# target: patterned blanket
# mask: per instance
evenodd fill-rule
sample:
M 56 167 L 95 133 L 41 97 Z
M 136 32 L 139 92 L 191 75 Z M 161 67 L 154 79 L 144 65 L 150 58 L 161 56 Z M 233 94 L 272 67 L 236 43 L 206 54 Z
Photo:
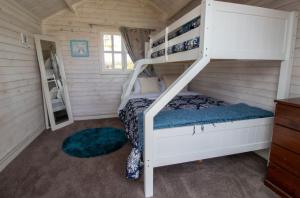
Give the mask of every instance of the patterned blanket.
M 126 169 L 126 177 L 130 179 L 138 179 L 143 165 L 142 159 L 142 155 L 143 151 L 141 148 L 139 133 L 138 121 L 138 115 L 150 106 L 154 101 L 146 98 L 136 98 L 128 101 L 125 107 L 120 111 L 119 116 L 125 126 L 126 134 L 131 143 L 133 147 L 131 152 L 127 160 Z M 177 96 L 166 105 L 162 111 L 184 109 L 202 109 L 210 107 L 223 106 L 227 104 L 223 101 L 217 100 L 213 98 L 201 95 L 185 95 L 183 96 Z

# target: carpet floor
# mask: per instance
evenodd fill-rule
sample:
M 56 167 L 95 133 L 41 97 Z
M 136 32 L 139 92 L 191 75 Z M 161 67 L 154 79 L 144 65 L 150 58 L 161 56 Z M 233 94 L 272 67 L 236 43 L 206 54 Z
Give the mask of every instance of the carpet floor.
M 143 190 L 143 179 L 136 181 L 130 181 L 125 178 L 125 162 L 130 150 L 130 145 L 127 144 L 119 150 L 110 154 L 98 157 L 86 159 L 77 158 L 66 155 L 61 149 L 61 145 L 64 139 L 69 135 L 81 129 L 99 127 L 123 127 L 121 123 L 118 119 L 106 119 L 102 120 L 80 121 L 55 132 L 45 131 L 32 143 L 11 163 L 0 173 L 0 198 L 124 198 L 140 198 L 144 197 Z M 266 161 L 252 153 L 236 155 L 205 160 L 201 163 L 195 162 L 156 168 L 154 175 L 154 197 L 165 198 L 240 198 L 251 197 L 259 198 L 278 197 L 270 190 L 264 186 L 263 181 L 266 171 Z

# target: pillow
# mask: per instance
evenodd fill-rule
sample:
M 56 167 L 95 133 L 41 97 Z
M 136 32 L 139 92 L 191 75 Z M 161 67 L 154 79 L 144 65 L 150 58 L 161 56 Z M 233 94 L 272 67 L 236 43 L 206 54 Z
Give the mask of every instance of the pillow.
M 160 91 L 163 92 L 166 90 L 166 86 L 163 80 L 161 79 L 159 79 L 159 83 Z
M 135 82 L 133 89 L 133 93 L 136 94 L 140 94 L 141 93 L 141 89 L 140 84 L 138 78 Z
M 162 80 L 164 81 L 165 89 L 166 89 L 180 76 L 176 75 L 164 75 L 166 76 L 162 76 Z M 187 91 L 187 87 L 188 86 L 184 87 L 181 91 Z
M 142 78 L 143 77 L 139 78 L 138 77 L 138 81 L 140 85 L 140 92 L 141 94 L 152 93 L 159 93 L 160 91 L 160 89 L 158 79 L 157 77 L 150 77 L 146 78 L 148 77 Z

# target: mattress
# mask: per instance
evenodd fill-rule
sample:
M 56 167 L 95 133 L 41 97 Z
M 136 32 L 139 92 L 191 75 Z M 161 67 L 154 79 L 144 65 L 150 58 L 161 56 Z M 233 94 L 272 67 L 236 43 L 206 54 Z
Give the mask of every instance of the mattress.
M 215 123 L 240 120 L 260 118 L 268 117 L 272 117 L 274 113 L 258 108 L 249 106 L 245 104 L 229 104 L 223 101 L 202 95 L 196 94 L 181 94 L 172 99 L 154 119 L 154 128 L 156 129 L 176 127 L 192 125 Z M 144 110 L 150 106 L 154 100 L 155 96 L 148 96 L 150 95 L 142 97 L 144 98 L 133 97 L 129 100 L 125 107 L 120 111 L 119 116 L 125 126 L 126 134 L 133 147 L 127 161 L 126 173 L 126 177 L 130 179 L 138 179 L 143 164 L 142 161 L 142 155 L 144 143 L 144 133 L 143 122 Z

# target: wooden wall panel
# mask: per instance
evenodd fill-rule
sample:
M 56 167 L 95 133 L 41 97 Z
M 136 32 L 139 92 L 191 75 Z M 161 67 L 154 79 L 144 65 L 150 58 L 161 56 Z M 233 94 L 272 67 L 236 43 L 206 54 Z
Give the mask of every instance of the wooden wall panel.
M 191 89 L 202 93 L 211 96 L 233 103 L 243 102 L 270 110 L 273 110 L 273 101 L 276 96 L 277 87 L 279 75 L 279 62 L 271 62 L 241 61 L 216 61 L 211 63 L 195 78 L 191 84 Z
M 124 82 L 127 78 L 127 75 L 110 75 L 101 73 L 101 64 L 99 48 L 101 40 L 100 33 L 103 32 L 118 31 L 119 26 L 124 26 L 142 28 L 149 28 L 154 29 L 162 27 L 164 24 L 161 18 L 161 13 L 156 10 L 152 7 L 135 0 L 113 1 L 106 1 L 88 0 L 77 7 L 78 16 L 66 10 L 59 13 L 51 17 L 43 22 L 43 31 L 58 38 L 63 46 L 63 55 L 68 86 L 69 88 L 72 111 L 75 119 L 87 119 L 109 117 L 116 116 L 118 106 L 120 102 L 121 88 Z M 77 58 L 71 57 L 70 48 L 70 39 L 89 40 L 90 57 L 85 58 Z
M 44 118 L 40 80 L 36 54 L 34 46 L 33 34 L 41 32 L 41 23 L 37 18 L 26 11 L 13 1 L 9 0 L 0 0 L 1 9 L 0 10 L 0 170 L 4 168 L 17 154 L 39 134 L 44 130 Z M 20 32 L 27 33 L 29 40 L 29 48 L 22 46 L 20 42 Z
M 186 62 L 179 63 L 179 62 L 177 63 L 170 63 L 160 64 L 154 65 L 154 68 L 156 75 L 160 77 L 164 75 L 178 75 L 178 76 L 184 72 L 186 67 L 189 66 L 189 63 L 184 63 Z

